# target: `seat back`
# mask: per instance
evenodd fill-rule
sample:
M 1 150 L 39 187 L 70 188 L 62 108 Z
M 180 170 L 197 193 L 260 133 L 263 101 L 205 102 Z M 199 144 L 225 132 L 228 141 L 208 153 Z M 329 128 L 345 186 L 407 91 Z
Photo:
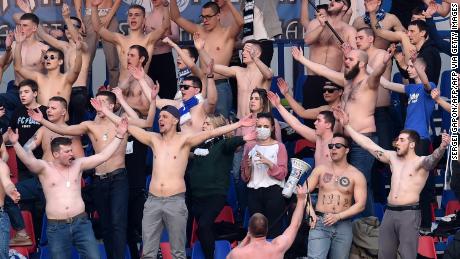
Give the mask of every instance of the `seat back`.
M 427 236 L 421 236 L 419 237 L 418 254 L 419 254 L 425 257 L 430 258 L 437 259 L 437 256 L 435 248 L 434 241 L 433 237 Z
M 24 210 L 20 212 L 23 218 L 25 226 L 25 230 L 31 239 L 32 243 L 32 245 L 26 246 L 24 246 L 30 254 L 34 253 L 36 249 L 36 242 L 34 228 L 31 212 Z M 10 238 L 14 237 L 16 235 L 16 231 L 12 228 L 10 228 Z
M 224 207 L 219 214 L 215 220 L 216 223 L 224 221 L 225 222 L 235 223 L 233 212 L 232 208 L 229 206 L 224 206 Z M 193 219 L 192 231 L 192 235 L 190 241 L 190 246 L 194 247 L 193 246 L 194 244 L 198 239 L 197 233 L 198 225 L 195 219 Z

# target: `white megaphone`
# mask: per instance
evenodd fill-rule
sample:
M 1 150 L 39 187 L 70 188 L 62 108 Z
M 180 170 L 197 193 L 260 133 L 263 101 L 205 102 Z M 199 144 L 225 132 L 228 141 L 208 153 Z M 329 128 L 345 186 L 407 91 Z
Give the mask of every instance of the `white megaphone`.
M 303 160 L 295 158 L 291 158 L 291 163 L 292 167 L 290 175 L 283 189 L 282 194 L 284 197 L 289 198 L 291 197 L 298 182 L 302 175 L 307 171 L 311 169 L 311 166 Z

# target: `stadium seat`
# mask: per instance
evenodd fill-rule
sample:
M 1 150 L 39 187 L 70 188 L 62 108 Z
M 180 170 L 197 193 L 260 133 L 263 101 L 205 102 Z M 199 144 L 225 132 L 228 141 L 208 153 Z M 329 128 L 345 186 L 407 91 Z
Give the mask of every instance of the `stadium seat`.
M 446 208 L 448 202 L 452 200 L 456 200 L 455 194 L 450 190 L 444 190 L 442 194 L 441 204 L 441 208 L 444 209 Z
M 421 236 L 419 237 L 418 254 L 420 255 L 428 258 L 437 259 L 437 256 L 435 248 L 434 241 L 433 237 L 427 236 Z
M 215 241 L 215 244 L 214 259 L 225 259 L 228 254 L 230 253 L 231 249 L 231 244 L 226 240 L 217 240 L 219 241 Z M 204 259 L 205 257 L 203 253 L 201 245 L 199 241 L 197 241 L 194 245 L 192 249 L 192 259 Z
M 316 146 L 315 143 L 313 143 L 307 140 L 302 138 L 302 139 L 296 141 L 294 151 L 295 155 L 296 154 L 302 151 L 305 147 L 309 147 L 310 148 L 315 149 Z
M 448 99 L 448 102 L 450 102 L 451 96 L 451 70 L 446 70 L 448 71 L 445 71 L 441 74 L 440 95 Z M 441 125 L 441 129 L 445 129 L 448 130 L 450 129 L 450 125 L 451 119 L 450 113 L 441 108 L 440 107 L 441 113 L 441 118 L 442 120 Z
M 455 214 L 458 211 L 460 211 L 460 202 L 457 200 L 452 200 L 448 202 L 446 206 L 446 211 L 445 215 Z
M 107 259 L 107 257 L 104 245 L 105 244 L 101 243 L 97 246 L 99 247 L 100 257 L 102 259 Z M 123 259 L 131 259 L 131 255 L 130 253 L 129 248 L 126 244 L 125 254 L 125 258 Z
M 307 75 L 302 74 L 300 75 L 299 75 L 297 79 L 293 90 L 294 98 L 297 102 L 302 103 L 303 103 L 303 86 L 307 78 Z
M 29 253 L 27 248 L 25 247 L 15 247 L 11 249 L 14 249 L 16 251 L 20 254 L 28 258 L 29 258 Z
M 174 258 L 172 256 L 170 244 L 169 242 L 161 242 L 160 245 L 161 252 L 162 254 L 162 258 L 165 259 L 170 259 Z
M 28 253 L 31 254 L 35 252 L 36 250 L 36 242 L 34 228 L 31 212 L 25 210 L 21 211 L 21 212 L 24 222 L 25 226 L 25 230 L 28 234 L 31 239 L 32 243 L 32 245 L 26 246 L 22 246 L 26 248 L 27 248 Z M 16 231 L 12 228 L 10 228 L 10 238 L 14 237 L 16 235 Z M 18 246 L 10 246 L 14 248 Z
M 224 206 L 224 207 L 221 211 L 214 222 L 216 223 L 221 222 L 226 222 L 235 223 L 233 212 L 232 208 L 229 206 Z M 193 247 L 194 244 L 198 239 L 197 233 L 198 225 L 195 219 L 193 219 L 192 231 L 192 235 L 190 241 L 190 245 Z
M 233 214 L 236 215 L 238 210 L 238 202 L 235 184 L 235 182 L 231 173 L 229 173 L 229 179 L 230 177 L 229 184 L 229 189 L 227 194 L 227 198 L 226 200 L 227 204 L 231 206 L 233 211 Z

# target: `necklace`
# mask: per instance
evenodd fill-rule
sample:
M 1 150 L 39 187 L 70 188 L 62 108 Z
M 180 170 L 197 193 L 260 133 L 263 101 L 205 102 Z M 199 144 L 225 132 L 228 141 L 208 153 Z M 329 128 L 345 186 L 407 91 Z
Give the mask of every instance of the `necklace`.
M 103 141 L 107 141 L 108 139 L 108 131 L 104 132 L 104 133 L 102 137 Z
M 65 175 L 64 177 L 60 172 L 59 170 L 58 173 L 62 178 L 64 178 L 66 181 L 65 186 L 67 187 L 65 188 L 70 188 L 70 172 L 68 167 L 67 170 L 67 179 L 65 179 Z

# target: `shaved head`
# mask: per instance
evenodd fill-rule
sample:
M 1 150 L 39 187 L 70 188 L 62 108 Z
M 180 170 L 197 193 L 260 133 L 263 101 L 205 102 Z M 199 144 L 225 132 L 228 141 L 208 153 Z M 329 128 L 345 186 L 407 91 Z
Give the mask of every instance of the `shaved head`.
M 365 51 L 359 50 L 352 50 L 350 53 L 350 55 L 352 55 L 357 58 L 360 62 L 363 62 L 366 66 L 368 62 L 368 55 Z
M 250 233 L 253 237 L 262 237 L 267 235 L 268 227 L 268 220 L 263 214 L 259 213 L 254 213 L 251 217 L 249 221 L 248 229 Z

